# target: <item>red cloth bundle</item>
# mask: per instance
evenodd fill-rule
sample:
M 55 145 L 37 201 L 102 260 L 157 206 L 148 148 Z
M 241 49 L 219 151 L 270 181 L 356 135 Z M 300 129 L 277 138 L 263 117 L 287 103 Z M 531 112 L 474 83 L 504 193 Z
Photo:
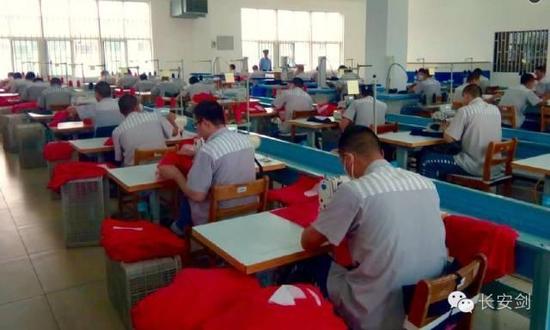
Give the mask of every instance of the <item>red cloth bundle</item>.
M 457 259 L 462 266 L 469 264 L 478 253 L 483 253 L 487 258 L 488 265 L 484 283 L 488 283 L 503 276 L 513 273 L 515 269 L 515 243 L 519 234 L 511 227 L 469 217 L 451 215 L 444 218 L 444 222 L 446 231 L 446 244 L 449 250 L 449 254 Z
M 63 141 L 58 141 L 56 142 L 50 142 L 45 145 L 43 152 L 43 156 L 45 160 L 50 162 L 66 160 L 71 160 L 73 152 L 73 147 L 69 142 Z
M 172 97 L 170 100 L 170 108 L 172 109 L 176 108 L 177 104 L 176 98 Z
M 28 102 L 25 102 L 16 104 L 12 106 L 12 113 L 17 113 L 22 112 L 26 110 L 36 110 L 38 107 L 38 105 L 36 101 L 32 101 Z
M 301 175 L 296 182 L 288 186 L 276 189 L 273 189 L 268 192 L 268 201 L 272 202 L 275 201 L 279 202 L 284 205 L 290 206 L 291 205 L 304 203 L 316 200 L 318 200 L 318 195 L 307 197 L 304 193 L 314 188 L 322 179 L 321 177 L 315 177 L 311 176 Z
M 209 93 L 200 93 L 198 94 L 197 94 L 192 97 L 192 101 L 197 104 L 206 101 L 217 101 L 217 97 Z
M 129 90 L 129 94 L 133 96 L 137 95 L 136 94 L 136 89 L 134 88 L 130 88 Z
M 234 113 L 235 119 L 237 123 L 241 122 L 241 120 L 246 114 L 247 103 L 245 102 L 241 102 L 234 105 L 233 105 L 232 109 Z M 256 101 L 249 103 L 249 112 L 252 113 L 265 112 L 266 110 Z
M 303 284 L 291 285 L 292 290 L 298 290 L 300 297 L 294 298 L 294 305 L 286 305 L 270 301 L 279 287 L 268 287 L 250 292 L 244 299 L 236 300 L 231 307 L 207 321 L 201 329 L 206 330 L 254 330 L 258 329 L 267 330 L 332 330 L 347 329 L 346 323 L 334 314 L 332 303 L 325 299 L 317 288 L 311 285 Z
M 81 87 L 81 83 L 80 80 L 77 80 L 77 88 L 80 88 Z
M 110 137 L 104 142 L 104 146 L 113 146 L 114 144 L 112 137 Z
M 63 185 L 68 182 L 74 180 L 94 178 L 104 176 L 108 171 L 98 163 L 84 162 L 72 161 L 59 164 L 54 168 L 51 179 L 48 184 L 48 188 L 58 192 Z
M 58 111 L 56 112 L 48 125 L 50 126 L 48 127 L 57 127 L 59 123 L 64 122 L 68 120 L 70 115 L 68 111 L 62 110 L 63 111 Z
M 158 167 L 163 166 L 172 165 L 176 166 L 186 177 L 193 164 L 193 157 L 179 154 L 175 151 L 171 151 L 166 153 L 158 163 Z
M 20 102 L 20 96 L 17 94 L 7 94 L 5 95 L 0 95 L 0 106 L 10 106 Z
M 158 108 L 164 107 L 164 100 L 161 96 L 157 96 L 155 99 L 155 107 Z
M 101 244 L 104 248 L 107 255 L 112 260 L 129 263 L 171 256 L 184 255 L 188 249 L 187 243 L 168 229 L 150 222 L 141 220 L 137 221 L 123 221 L 112 219 L 105 219 L 102 224 L 101 231 Z
M 329 103 L 325 103 L 327 104 L 319 105 L 317 107 L 317 111 L 319 115 L 324 116 L 332 116 L 334 112 L 337 108 L 337 104 Z
M 231 269 L 198 269 L 186 268 L 177 274 L 172 284 L 159 290 L 140 301 L 131 310 L 133 325 L 135 330 L 168 330 L 199 329 L 204 323 L 225 311 L 233 304 L 249 292 L 260 290 L 259 285 L 255 279 L 239 273 Z

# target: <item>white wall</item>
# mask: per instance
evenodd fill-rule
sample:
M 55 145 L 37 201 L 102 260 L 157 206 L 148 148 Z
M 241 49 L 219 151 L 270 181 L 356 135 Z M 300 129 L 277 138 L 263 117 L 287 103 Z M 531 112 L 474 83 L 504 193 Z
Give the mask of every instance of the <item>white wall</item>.
M 428 61 L 462 61 L 466 58 L 472 57 L 476 60 L 493 61 L 494 32 L 540 29 L 550 29 L 550 1 L 544 0 L 535 6 L 526 0 L 412 0 L 409 5 L 408 54 L 408 61 L 414 62 L 418 58 L 424 58 Z M 495 73 L 492 83 L 500 85 L 510 85 L 519 83 L 519 77 L 515 74 Z M 550 56 L 548 63 L 550 65 Z
M 222 57 L 222 68 L 229 60 L 242 57 L 240 12 L 241 8 L 256 8 L 339 12 L 344 16 L 345 26 L 344 53 L 345 58 L 353 58 L 357 61 L 363 62 L 365 57 L 365 0 L 270 0 L 208 0 L 209 12 L 205 18 L 189 19 L 171 18 L 169 11 L 169 0 L 152 0 L 152 21 L 155 57 L 162 60 L 184 58 L 186 74 L 192 71 L 209 71 L 208 65 L 204 63 L 196 63 L 197 60 L 210 59 L 216 56 Z M 215 40 L 217 35 L 232 35 L 235 39 L 235 49 L 231 51 L 219 51 L 211 48 L 211 42 Z

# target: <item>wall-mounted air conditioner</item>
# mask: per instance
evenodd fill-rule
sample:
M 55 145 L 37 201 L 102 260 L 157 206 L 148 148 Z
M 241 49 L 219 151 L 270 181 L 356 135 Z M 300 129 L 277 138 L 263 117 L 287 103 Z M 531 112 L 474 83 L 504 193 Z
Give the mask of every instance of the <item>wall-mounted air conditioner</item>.
M 208 4 L 207 0 L 171 0 L 170 6 L 171 16 L 179 18 L 192 18 L 205 17 L 208 12 Z

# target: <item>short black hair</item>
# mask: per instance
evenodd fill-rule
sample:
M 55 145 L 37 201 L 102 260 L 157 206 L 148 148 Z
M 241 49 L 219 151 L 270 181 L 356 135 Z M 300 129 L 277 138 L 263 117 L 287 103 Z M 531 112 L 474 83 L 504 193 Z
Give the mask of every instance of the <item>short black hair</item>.
M 542 65 L 541 66 L 537 66 L 535 69 L 536 71 L 540 71 L 544 73 L 546 73 L 546 66 Z
M 43 82 L 44 81 L 43 78 L 39 77 L 37 77 L 33 79 L 33 82 Z
M 360 92 L 363 97 L 372 96 L 374 95 L 372 87 L 372 85 L 360 85 Z
M 126 116 L 132 112 L 136 107 L 138 103 L 138 101 L 136 97 L 132 95 L 128 94 L 124 94 L 119 100 L 118 103 L 120 111 L 124 116 Z
M 524 73 L 521 77 L 521 84 L 524 85 L 525 85 L 537 79 L 535 77 L 533 74 L 529 73 Z
M 473 73 L 478 74 L 481 76 L 483 72 L 482 69 L 478 68 L 476 68 L 473 72 Z
M 106 98 L 111 97 L 111 88 L 109 84 L 107 82 L 103 81 L 99 81 L 95 86 L 94 91 L 102 97 L 102 98 Z
M 142 74 L 141 73 L 139 77 L 140 79 L 141 80 L 147 80 L 148 78 L 147 74 L 143 73 Z
M 258 70 L 259 68 L 257 65 L 253 65 L 252 69 L 254 70 Z
M 230 64 L 229 66 L 231 70 L 236 70 L 236 68 L 235 64 Z
M 26 73 L 25 78 L 27 80 L 34 80 L 36 77 L 35 73 L 31 71 L 30 71 Z
M 362 155 L 369 155 L 374 153 L 381 154 L 381 145 L 380 141 L 374 132 L 370 128 L 359 125 L 350 125 L 345 129 L 340 138 L 338 148 L 340 154 L 347 152 Z
M 62 84 L 61 79 L 60 79 L 56 77 L 55 77 L 50 80 L 50 84 L 51 86 L 56 85 L 61 86 Z
M 348 68 L 344 65 L 340 65 L 338 68 L 338 70 L 345 70 Z
M 218 102 L 214 101 L 203 101 L 196 105 L 194 111 L 195 121 L 199 122 L 203 120 L 206 120 L 210 122 L 215 125 L 225 125 L 225 118 L 224 111 L 222 107 Z
M 199 78 L 195 76 L 193 76 L 189 78 L 189 84 L 193 85 L 194 84 L 199 82 Z
M 475 80 L 480 78 L 480 75 L 477 73 L 473 72 L 469 74 L 467 78 L 467 83 L 471 83 L 472 82 Z
M 420 68 L 417 72 L 417 73 L 421 73 L 426 75 L 429 76 L 430 76 L 430 72 L 429 69 L 425 68 Z
M 304 82 L 301 78 L 295 77 L 294 79 L 293 77 L 292 84 L 293 84 L 297 87 L 304 87 Z
M 462 91 L 463 96 L 467 94 L 475 98 L 481 97 L 483 93 L 481 87 L 476 84 L 469 84 L 464 88 L 463 93 Z
M 13 75 L 14 79 L 22 79 L 23 76 L 22 75 L 20 72 L 15 72 Z

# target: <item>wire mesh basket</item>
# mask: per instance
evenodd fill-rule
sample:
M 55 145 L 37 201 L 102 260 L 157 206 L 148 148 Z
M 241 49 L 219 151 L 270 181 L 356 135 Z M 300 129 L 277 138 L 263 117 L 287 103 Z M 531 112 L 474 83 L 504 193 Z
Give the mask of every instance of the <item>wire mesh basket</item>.
M 108 295 L 111 302 L 115 309 L 119 314 L 123 322 L 127 329 L 132 329 L 130 310 L 138 301 L 157 290 L 170 284 L 176 274 L 182 267 L 180 256 L 169 257 L 149 260 L 133 263 L 127 263 L 114 261 L 106 257 L 106 276 Z
M 28 124 L 21 124 L 16 127 L 19 155 L 19 163 L 22 168 L 37 168 L 46 166 L 46 162 L 43 156 L 43 150 L 46 142 L 44 126 L 38 123 L 32 123 Z
M 13 153 L 17 153 L 19 146 L 17 140 L 16 128 L 17 126 L 26 122 L 26 114 L 9 114 L 5 115 L 1 115 L 0 122 L 3 122 L 0 125 L 3 129 L 2 130 L 3 143 L 4 149 L 8 152 Z
M 67 247 L 89 246 L 98 245 L 100 237 L 100 231 L 101 223 L 105 217 L 109 215 L 108 202 L 108 185 L 101 176 L 97 178 L 70 181 L 62 186 L 61 191 L 63 221 L 65 242 Z

